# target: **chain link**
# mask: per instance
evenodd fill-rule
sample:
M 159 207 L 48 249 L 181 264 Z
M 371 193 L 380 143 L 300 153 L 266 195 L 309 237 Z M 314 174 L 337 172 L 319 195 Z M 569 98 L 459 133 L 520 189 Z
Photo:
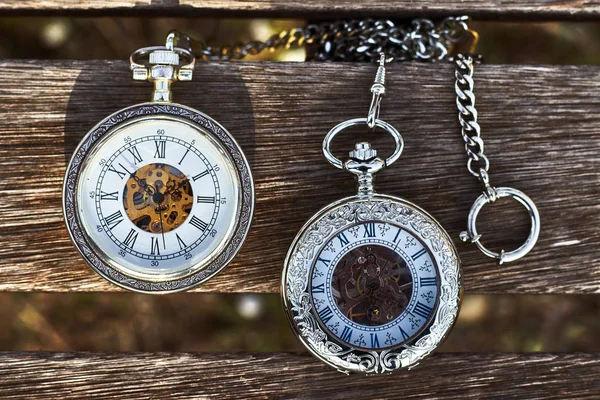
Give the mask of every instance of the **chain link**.
M 391 20 L 370 19 L 342 21 L 318 24 L 311 24 L 303 28 L 297 28 L 280 32 L 263 41 L 252 41 L 231 46 L 212 46 L 200 41 L 195 41 L 187 36 L 177 32 L 180 41 L 187 41 L 187 47 L 195 53 L 199 59 L 213 61 L 241 60 L 248 55 L 256 55 L 266 50 L 273 51 L 282 48 L 294 48 L 306 46 L 311 60 L 320 61 L 378 61 L 380 53 L 385 53 L 387 57 L 399 61 L 415 60 L 433 62 L 447 59 L 452 47 L 464 40 L 468 29 L 469 18 L 465 16 L 449 17 L 437 24 L 427 19 L 414 19 L 407 25 L 397 25 Z

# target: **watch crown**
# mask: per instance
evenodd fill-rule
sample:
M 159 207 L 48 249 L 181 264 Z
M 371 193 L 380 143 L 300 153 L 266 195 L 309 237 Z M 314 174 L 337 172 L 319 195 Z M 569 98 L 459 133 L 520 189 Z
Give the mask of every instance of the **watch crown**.
M 179 55 L 173 51 L 165 50 L 157 50 L 150 53 L 149 58 L 149 63 L 155 65 L 159 64 L 166 65 L 179 65 Z
M 360 142 L 355 144 L 355 149 L 349 152 L 349 157 L 357 160 L 364 161 L 372 159 L 377 156 L 377 151 L 374 149 L 372 149 L 370 143 L 366 142 Z

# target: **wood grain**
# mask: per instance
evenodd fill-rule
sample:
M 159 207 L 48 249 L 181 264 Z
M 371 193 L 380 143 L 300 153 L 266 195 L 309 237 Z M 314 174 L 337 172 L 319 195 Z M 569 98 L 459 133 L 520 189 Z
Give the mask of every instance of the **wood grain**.
M 490 158 L 492 184 L 523 189 L 537 204 L 542 217 L 542 232 L 537 246 L 525 259 L 499 267 L 471 245 L 457 244 L 463 261 L 465 290 L 472 293 L 600 293 L 600 162 L 600 91 L 599 67 L 547 67 L 482 65 L 475 70 L 476 91 L 486 153 Z M 329 165 L 322 156 L 320 144 L 327 131 L 340 121 L 365 115 L 370 101 L 369 89 L 375 71 L 372 65 L 307 63 L 201 63 L 196 69 L 193 82 L 175 85 L 175 99 L 216 118 L 238 139 L 249 160 L 255 179 L 257 204 L 251 234 L 239 255 L 225 271 L 197 290 L 223 292 L 278 292 L 283 259 L 295 234 L 310 216 L 331 201 L 355 193 L 354 177 Z M 61 209 L 62 180 L 66 165 L 76 144 L 95 123 L 114 111 L 148 99 L 151 85 L 132 81 L 124 62 L 87 61 L 83 62 L 7 61 L 0 63 L 0 76 L 4 76 L 0 97 L 0 291 L 112 291 L 120 289 L 98 277 L 82 260 L 67 236 Z M 457 125 L 451 65 L 404 64 L 390 66 L 381 117 L 401 130 L 407 147 L 398 162 L 378 176 L 376 190 L 411 200 L 432 213 L 455 239 L 465 227 L 469 207 L 481 191 L 478 182 L 465 171 L 466 158 Z M 481 224 L 484 242 L 512 248 L 518 246 L 529 228 L 517 206 L 509 212 L 492 215 L 495 225 Z M 335 144 L 341 157 L 359 137 L 373 140 L 382 155 L 386 153 L 387 139 L 379 134 L 355 135 Z M 503 208 L 495 205 L 488 210 L 497 211 Z
M 134 353 L 130 354 L 76 353 L 18 353 L 6 352 L 0 354 L 0 396 L 4 399 L 19 399 L 33 396 L 37 399 L 75 399 L 92 397 L 96 399 L 196 399 L 203 398 L 235 399 L 280 398 L 341 399 L 351 398 L 420 399 L 582 399 L 596 399 L 600 388 L 600 357 L 596 354 L 436 354 L 413 370 L 401 372 L 393 376 L 345 376 L 306 354 L 200 354 Z
M 96 15 L 119 15 L 188 16 L 225 16 L 254 17 L 258 16 L 324 19 L 347 17 L 374 16 L 396 17 L 437 16 L 467 14 L 477 18 L 496 19 L 500 18 L 529 19 L 590 19 L 597 18 L 600 12 L 600 0 L 565 1 L 553 0 L 445 0 L 441 1 L 429 0 L 405 1 L 367 0 L 358 2 L 351 0 L 338 0 L 334 1 L 312 0 L 307 1 L 295 0 L 226 0 L 78 0 L 47 0 L 43 1 L 31 0 L 0 0 L 0 13 L 27 15 L 35 14 Z

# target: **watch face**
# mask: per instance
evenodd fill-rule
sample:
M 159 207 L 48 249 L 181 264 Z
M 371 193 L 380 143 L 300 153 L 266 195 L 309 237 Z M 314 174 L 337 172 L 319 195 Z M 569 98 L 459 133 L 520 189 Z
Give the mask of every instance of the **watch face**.
M 141 284 L 133 290 L 152 291 L 181 290 L 198 283 L 200 279 L 181 282 L 186 278 L 203 271 L 222 255 L 236 234 L 245 236 L 248 222 L 240 233 L 240 218 L 248 199 L 248 188 L 244 187 L 239 168 L 226 145 L 214 134 L 215 126 L 199 124 L 175 115 L 158 114 L 127 118 L 109 129 L 87 150 L 77 172 L 73 189 L 74 201 L 73 208 L 74 216 L 89 248 L 102 263 L 125 277 L 119 283 L 135 281 Z M 220 270 L 228 260 L 218 260 L 221 265 L 214 266 L 203 281 Z M 247 165 L 243 166 L 249 176 Z
M 333 204 L 320 211 L 302 228 L 291 247 L 285 262 L 282 290 L 284 305 L 288 318 L 301 341 L 313 354 L 340 370 L 348 372 L 382 373 L 413 366 L 437 348 L 451 328 L 457 316 L 460 298 L 460 263 L 455 249 L 448 235 L 435 220 L 421 209 L 404 200 L 385 195 L 375 195 L 369 198 L 352 197 Z
M 432 315 L 438 290 L 437 267 L 429 249 L 414 234 L 399 226 L 383 222 L 367 221 L 346 228 L 327 241 L 318 255 L 312 269 L 310 291 L 316 311 L 323 328 L 342 341 L 354 347 L 369 349 L 383 349 L 404 343 L 421 332 Z

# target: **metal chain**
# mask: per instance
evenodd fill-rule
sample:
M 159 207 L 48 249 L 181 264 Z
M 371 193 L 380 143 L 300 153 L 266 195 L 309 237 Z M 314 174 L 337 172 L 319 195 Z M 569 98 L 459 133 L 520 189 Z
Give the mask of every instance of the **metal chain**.
M 456 103 L 458 110 L 458 118 L 461 128 L 461 132 L 465 145 L 465 149 L 468 157 L 467 166 L 468 171 L 473 175 L 481 179 L 485 183 L 487 180 L 487 172 L 489 169 L 489 160 L 484 153 L 484 143 L 481 137 L 481 128 L 477 121 L 478 115 L 475 106 L 474 82 L 473 77 L 474 65 L 476 61 L 471 55 L 465 55 L 459 54 L 454 60 L 456 68 L 455 73 L 456 83 L 455 81 Z
M 179 39 L 187 41 L 187 47 L 195 53 L 199 59 L 214 61 L 241 60 L 248 55 L 256 55 L 266 50 L 273 51 L 280 48 L 293 48 L 305 46 L 310 48 L 311 60 L 322 61 L 378 61 L 380 54 L 385 53 L 387 57 L 399 61 L 415 60 L 433 62 L 447 59 L 452 48 L 465 39 L 468 29 L 469 18 L 465 16 L 449 17 L 437 24 L 427 19 L 414 19 L 407 25 L 396 25 L 392 20 L 378 20 L 372 19 L 341 21 L 319 24 L 311 24 L 304 28 L 297 28 L 280 32 L 263 41 L 255 41 L 229 46 L 212 46 L 200 41 L 196 41 L 178 32 Z
M 484 153 L 484 143 L 481 137 L 481 129 L 477 121 L 478 114 L 475 106 L 474 83 L 473 76 L 474 66 L 479 60 L 476 56 L 458 54 L 454 60 L 456 83 L 455 81 L 456 102 L 458 110 L 458 117 L 468 159 L 467 168 L 470 173 L 478 178 L 484 187 L 483 193 L 475 200 L 469 212 L 467 230 L 460 233 L 460 237 L 462 241 L 474 243 L 486 256 L 494 258 L 501 264 L 517 260 L 529 253 L 533 248 L 539 236 L 540 230 L 540 214 L 534 202 L 524 193 L 516 189 L 508 187 L 495 187 L 491 185 L 488 173 L 490 165 L 489 160 Z M 477 232 L 477 217 L 485 204 L 492 203 L 503 197 L 513 198 L 523 205 L 529 214 L 531 225 L 529 236 L 523 244 L 515 250 L 495 252 L 490 250 L 483 245 L 481 239 L 482 235 Z

